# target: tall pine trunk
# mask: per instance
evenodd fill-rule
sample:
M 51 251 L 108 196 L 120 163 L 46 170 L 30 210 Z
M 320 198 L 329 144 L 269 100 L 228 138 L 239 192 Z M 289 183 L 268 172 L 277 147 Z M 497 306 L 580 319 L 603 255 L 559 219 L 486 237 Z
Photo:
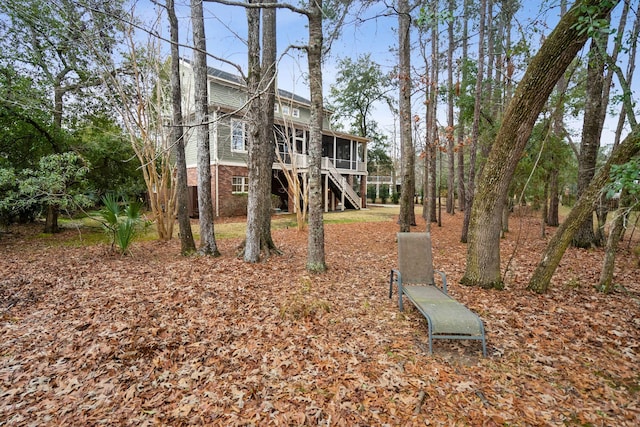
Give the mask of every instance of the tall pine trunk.
M 210 151 L 210 141 L 208 105 L 208 85 L 206 55 L 206 43 L 202 0 L 191 0 L 191 11 L 194 45 L 194 59 L 193 63 L 194 79 L 194 102 L 197 149 L 198 195 L 200 235 L 200 244 L 199 253 L 203 255 L 220 256 L 217 246 L 214 231 L 214 221 L 212 197 L 212 189 Z
M 276 249 L 271 234 L 271 185 L 272 170 L 275 154 L 273 130 L 274 119 L 273 115 L 275 98 L 275 59 L 276 54 L 275 31 L 275 8 L 266 9 L 247 9 L 249 35 L 248 40 L 248 61 L 249 67 L 247 84 L 249 99 L 249 135 L 248 168 L 249 190 L 247 206 L 247 225 L 244 252 L 244 261 L 249 262 L 258 262 L 262 251 L 268 256 Z M 262 27 L 262 49 L 260 45 L 260 31 Z
M 264 91 L 262 101 L 262 118 L 261 123 L 263 127 L 264 143 L 262 147 L 262 153 L 265 160 L 262 188 L 261 189 L 263 202 L 259 228 L 261 250 L 268 254 L 279 252 L 272 238 L 271 228 L 272 205 L 271 200 L 273 165 L 275 158 L 274 111 L 277 72 L 276 15 L 276 8 L 263 9 L 262 58 L 262 87 Z M 273 0 L 272 3 L 278 2 Z
M 447 196 L 446 209 L 447 213 L 453 215 L 455 212 L 455 174 L 454 127 L 454 96 L 453 71 L 453 54 L 455 43 L 454 36 L 453 19 L 450 18 L 448 24 L 448 31 L 449 43 L 447 53 L 447 74 L 448 96 L 448 107 L 446 135 L 447 143 L 448 175 L 447 184 Z M 451 17 L 454 17 L 455 7 L 455 0 L 449 0 L 449 12 Z
M 459 109 L 460 112 L 458 120 L 458 141 L 457 145 L 458 153 L 457 159 L 458 165 L 458 188 L 459 210 L 465 212 L 467 194 L 467 190 L 465 184 L 465 139 L 465 130 L 466 124 L 462 119 L 462 107 L 460 104 Z M 462 79 L 459 77 L 456 87 L 457 95 L 460 99 L 463 89 L 463 85 L 466 85 L 467 77 L 467 68 L 465 65 L 468 59 L 468 44 L 469 8 L 470 0 L 464 0 L 463 5 L 462 48 L 462 56 L 459 65 L 462 69 L 461 73 Z M 468 225 L 468 219 L 465 214 L 464 222 Z M 464 232 L 466 242 L 466 231 L 465 234 Z
M 307 270 L 313 272 L 321 272 L 326 271 L 324 239 L 322 178 L 321 170 L 322 152 L 323 104 L 322 84 L 322 56 L 323 36 L 322 27 L 323 17 L 322 0 L 316 0 L 310 7 L 308 15 L 309 23 L 309 43 L 307 47 L 311 103 L 310 120 L 309 165 L 309 222 L 308 237 Z
M 411 93 L 412 88 L 411 81 L 410 54 L 410 26 L 411 20 L 408 0 L 399 0 L 398 4 L 399 66 L 399 102 L 400 134 L 402 173 L 400 203 L 399 226 L 400 232 L 409 232 L 412 221 L 415 221 L 414 205 L 415 169 L 415 153 L 412 136 Z
M 465 212 L 461 236 L 461 242 L 467 243 L 469 239 L 469 231 L 472 209 L 475 197 L 475 192 L 476 160 L 478 148 L 480 114 L 482 97 L 483 74 L 484 64 L 484 38 L 486 14 L 486 0 L 481 0 L 480 21 L 478 40 L 478 73 L 476 78 L 474 112 L 472 128 L 470 154 L 470 161 L 465 203 Z M 496 213 L 497 218 L 501 218 L 501 213 Z
M 195 243 L 188 214 L 188 188 L 184 138 L 181 85 L 180 80 L 179 36 L 178 20 L 175 13 L 174 0 L 167 0 L 166 5 L 170 26 L 171 50 L 171 73 L 170 77 L 172 112 L 173 121 L 171 131 L 171 139 L 175 147 L 176 169 L 176 194 L 177 214 L 182 255 L 188 255 L 196 251 Z

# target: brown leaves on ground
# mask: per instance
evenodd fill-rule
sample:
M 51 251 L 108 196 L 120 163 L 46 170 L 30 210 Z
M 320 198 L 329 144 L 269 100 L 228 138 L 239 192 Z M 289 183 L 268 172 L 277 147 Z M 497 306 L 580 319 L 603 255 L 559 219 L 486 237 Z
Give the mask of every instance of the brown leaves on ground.
M 524 289 L 544 245 L 536 219 L 512 219 L 512 232 L 501 242 L 508 286 L 505 291 L 488 291 L 457 284 L 464 270 L 465 246 L 459 243 L 461 213 L 432 228 L 435 264 L 448 274 L 450 293 L 482 316 L 487 330 L 489 357 L 482 358 L 479 342 L 435 341 L 433 357 L 428 354 L 426 320 L 412 307 L 400 314 L 395 298 L 388 300 L 388 275 L 396 260 L 395 222 L 326 225 L 328 273 L 310 276 L 305 270 L 306 235 L 292 230 L 274 231 L 274 239 L 284 254 L 257 265 L 247 264 L 232 255 L 239 240 L 219 240 L 222 258 L 180 258 L 178 243 L 136 243 L 132 257 L 109 256 L 105 245 L 78 247 L 59 244 L 66 237 L 35 238 L 29 228 L 16 228 L 14 234 L 2 237 L 0 293 L 0 424 L 7 425 L 300 425 L 403 425 L 634 426 L 640 424 L 639 338 L 640 334 L 640 281 L 632 251 L 621 248 L 614 294 L 604 296 L 594 290 L 602 257 L 601 250 L 570 250 L 555 277 L 551 293 L 539 296 Z M 68 239 L 77 238 L 77 231 L 66 231 Z

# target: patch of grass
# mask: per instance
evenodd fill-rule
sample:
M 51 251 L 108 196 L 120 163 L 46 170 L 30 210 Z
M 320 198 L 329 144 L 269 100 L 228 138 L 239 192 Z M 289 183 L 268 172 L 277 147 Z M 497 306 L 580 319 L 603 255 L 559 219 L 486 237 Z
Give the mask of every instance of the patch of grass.
M 296 295 L 282 304 L 280 308 L 280 316 L 284 319 L 299 320 L 319 317 L 331 311 L 331 307 L 329 302 L 319 299 L 305 298 L 300 295 Z
M 565 282 L 564 285 L 565 286 L 571 289 L 576 289 L 582 286 L 578 278 L 573 277 Z
M 60 235 L 51 235 L 42 233 L 32 236 L 33 239 L 45 239 L 56 245 L 77 247 L 101 244 L 107 242 L 99 218 L 98 211 L 86 213 L 72 218 L 68 217 L 59 217 L 59 223 L 62 229 L 76 230 L 75 235 L 60 239 Z M 392 207 L 373 207 L 361 210 L 349 210 L 342 212 L 330 212 L 324 214 L 324 224 L 342 224 L 391 221 L 398 215 L 399 206 Z M 216 222 L 214 226 L 216 239 L 244 238 L 246 234 L 246 220 L 238 218 L 223 222 Z M 283 214 L 272 217 L 272 230 L 289 229 L 295 229 L 297 225 L 295 214 Z M 138 241 L 152 241 L 157 239 L 157 233 L 153 225 L 135 239 Z M 192 223 L 192 230 L 195 240 L 199 242 L 199 225 Z M 177 224 L 174 230 L 174 237 L 177 237 Z
M 315 298 L 310 294 L 312 282 L 307 276 L 302 279 L 301 286 L 297 293 L 283 302 L 280 307 L 280 316 L 284 319 L 296 320 L 309 319 L 319 317 L 331 311 L 331 306 L 329 302 L 321 299 Z
M 349 210 L 342 212 L 331 212 L 323 214 L 324 224 L 346 224 L 362 222 L 375 222 L 392 221 L 399 212 L 399 207 L 374 207 L 362 210 Z M 246 222 L 239 220 L 235 222 L 215 223 L 215 233 L 217 239 L 236 238 L 243 238 L 246 233 Z M 289 229 L 296 229 L 297 223 L 295 214 L 284 214 L 273 217 L 271 222 L 272 230 Z M 193 229 L 195 234 L 198 227 L 194 225 Z

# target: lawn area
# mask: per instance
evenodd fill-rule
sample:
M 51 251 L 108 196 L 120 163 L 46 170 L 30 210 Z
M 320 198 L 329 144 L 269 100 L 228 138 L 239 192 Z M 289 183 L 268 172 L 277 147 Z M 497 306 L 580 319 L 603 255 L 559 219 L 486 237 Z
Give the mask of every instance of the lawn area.
M 205 425 L 224 426 L 275 425 L 412 426 L 640 426 L 640 274 L 634 242 L 622 242 L 613 293 L 605 296 L 595 291 L 603 250 L 568 250 L 547 295 L 536 295 L 524 289 L 548 238 L 541 238 L 538 216 L 513 216 L 509 234 L 500 242 L 506 289 L 500 292 L 460 286 L 467 248 L 459 242 L 462 214 L 443 215 L 443 227 L 432 226 L 435 266 L 447 273 L 450 294 L 480 315 L 487 329 L 488 357 L 483 358 L 477 341 L 435 341 L 433 355 L 428 353 L 426 320 L 408 304 L 404 314 L 388 296 L 388 275 L 396 260 L 397 207 L 325 215 L 327 273 L 314 275 L 305 272 L 307 233 L 297 231 L 292 216 L 274 216 L 273 237 L 283 254 L 254 265 L 235 258 L 235 249 L 245 236 L 242 219 L 215 222 L 221 258 L 180 257 L 178 241 L 160 242 L 148 237 L 133 244 L 131 255 L 114 255 L 96 230 L 76 223 L 57 236 L 42 236 L 40 226 L 15 226 L 0 241 L 0 425 Z M 417 208 L 419 225 L 411 231 L 426 230 Z

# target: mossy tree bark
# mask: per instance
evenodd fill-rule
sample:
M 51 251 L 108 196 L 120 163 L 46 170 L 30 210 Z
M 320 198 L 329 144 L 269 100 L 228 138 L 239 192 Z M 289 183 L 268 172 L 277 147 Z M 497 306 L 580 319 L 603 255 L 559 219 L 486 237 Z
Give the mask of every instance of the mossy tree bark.
M 474 200 L 470 220 L 468 238 L 467 267 L 461 283 L 488 288 L 501 288 L 503 284 L 500 272 L 500 240 L 502 211 L 508 194 L 508 189 L 516 167 L 538 116 L 557 82 L 588 38 L 588 32 L 578 26 L 584 22 L 586 11 L 596 9 L 597 13 L 590 19 L 602 19 L 608 15 L 617 2 L 608 2 L 604 4 L 598 0 L 582 0 L 576 2 L 570 10 L 562 17 L 557 26 L 542 45 L 539 51 L 533 58 L 508 107 L 483 171 Z
M 598 49 L 596 42 L 592 41 L 589 53 L 585 102 L 585 107 L 579 158 L 578 159 L 578 198 L 582 194 L 595 174 L 597 157 L 599 151 L 604 119 L 600 120 L 604 106 L 603 99 L 604 71 L 604 60 Z M 593 215 L 586 217 L 585 222 L 581 224 L 574 236 L 572 243 L 575 247 L 588 248 L 599 243 L 595 239 Z

